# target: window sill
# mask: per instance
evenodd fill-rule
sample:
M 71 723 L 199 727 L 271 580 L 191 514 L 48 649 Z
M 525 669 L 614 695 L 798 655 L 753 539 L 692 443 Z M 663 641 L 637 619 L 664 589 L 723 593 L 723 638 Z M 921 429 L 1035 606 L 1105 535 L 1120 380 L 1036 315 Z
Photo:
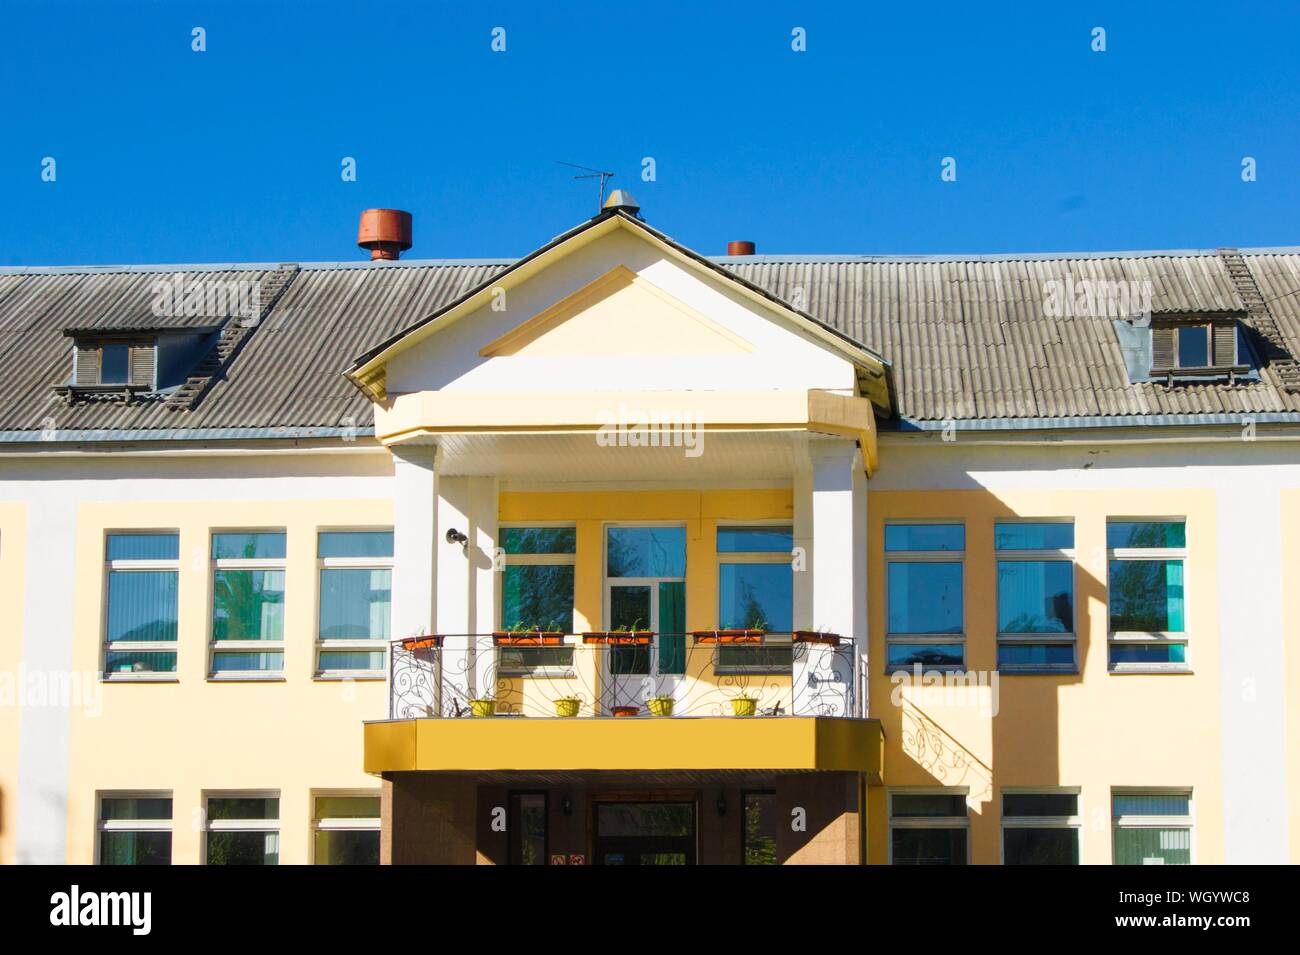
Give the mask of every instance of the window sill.
M 206 681 L 227 683 L 236 682 L 287 682 L 285 674 L 277 672 L 262 674 L 235 673 L 229 674 L 221 673 L 209 674 Z
M 1012 668 L 1001 667 L 996 670 L 1001 676 L 1018 676 L 1022 675 L 1035 676 L 1065 676 L 1078 675 L 1080 671 L 1077 667 L 1061 668 L 1038 667 Z
M 1109 675 L 1190 675 L 1195 672 L 1189 667 L 1180 665 L 1176 666 L 1167 665 L 1163 666 L 1139 666 L 1125 665 L 1118 666 L 1111 665 L 1108 670 Z
M 158 673 L 138 674 L 133 673 L 129 674 L 101 674 L 101 683 L 180 683 L 177 674 Z
M 383 682 L 386 678 L 386 674 L 367 671 L 355 674 L 341 673 L 318 673 L 313 676 L 313 682 L 341 682 L 345 681 L 360 682 Z

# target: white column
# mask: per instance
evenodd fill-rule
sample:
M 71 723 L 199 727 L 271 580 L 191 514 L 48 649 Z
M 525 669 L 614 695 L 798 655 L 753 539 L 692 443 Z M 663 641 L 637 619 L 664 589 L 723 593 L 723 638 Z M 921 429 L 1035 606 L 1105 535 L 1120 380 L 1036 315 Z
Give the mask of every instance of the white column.
M 803 515 L 810 517 L 809 577 L 811 611 L 802 627 L 832 632 L 844 638 L 838 649 L 811 643 L 796 647 L 794 667 L 794 712 L 801 715 L 854 715 L 853 695 L 855 690 L 854 647 L 865 649 L 866 621 L 866 486 L 861 456 L 854 442 L 846 439 L 821 439 L 810 441 L 808 451 L 810 481 L 795 480 L 795 509 L 796 529 Z M 796 606 L 799 606 L 799 578 L 796 574 Z
M 497 542 L 498 485 L 494 477 L 444 477 L 439 483 L 437 522 L 438 529 L 437 632 L 448 636 L 443 645 L 444 686 L 450 688 L 463 707 L 468 699 L 496 696 L 495 660 L 490 633 L 495 625 L 497 576 L 494 565 Z M 445 535 L 453 529 L 469 538 L 466 545 L 446 542 Z
M 391 626 L 394 639 L 435 634 L 436 513 L 438 458 L 436 446 L 394 448 L 394 559 L 391 600 Z M 428 652 L 415 653 L 394 649 L 391 658 L 388 716 L 398 718 L 437 713 L 440 707 L 440 686 L 436 670 L 437 656 Z

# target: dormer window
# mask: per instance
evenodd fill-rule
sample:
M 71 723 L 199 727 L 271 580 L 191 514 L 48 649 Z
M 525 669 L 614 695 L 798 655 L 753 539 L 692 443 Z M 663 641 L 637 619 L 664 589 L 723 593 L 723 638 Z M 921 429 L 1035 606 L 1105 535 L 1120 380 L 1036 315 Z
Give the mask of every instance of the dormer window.
M 148 390 L 154 388 L 156 344 L 154 339 L 133 338 L 76 339 L 73 384 L 78 387 L 133 388 Z
M 1242 343 L 1239 322 L 1234 318 L 1205 318 L 1189 316 L 1185 317 L 1153 318 L 1151 325 L 1151 355 L 1150 370 L 1152 378 L 1171 380 L 1184 377 L 1229 378 L 1249 372 L 1248 347 Z

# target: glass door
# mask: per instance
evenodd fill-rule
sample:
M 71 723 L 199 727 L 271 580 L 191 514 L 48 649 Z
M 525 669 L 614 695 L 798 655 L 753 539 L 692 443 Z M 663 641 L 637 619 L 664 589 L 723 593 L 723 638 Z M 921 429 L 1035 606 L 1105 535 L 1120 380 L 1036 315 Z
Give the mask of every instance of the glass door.
M 696 863 L 695 802 L 664 802 L 599 802 L 594 805 L 595 819 L 594 860 L 596 865 L 691 865 Z
M 685 528 L 681 526 L 613 526 L 607 527 L 605 617 L 608 630 L 653 630 L 657 635 L 652 645 L 610 646 L 605 654 L 602 706 L 606 713 L 616 706 L 637 706 L 645 713 L 646 700 L 653 696 L 677 696 L 682 687 L 685 670 Z

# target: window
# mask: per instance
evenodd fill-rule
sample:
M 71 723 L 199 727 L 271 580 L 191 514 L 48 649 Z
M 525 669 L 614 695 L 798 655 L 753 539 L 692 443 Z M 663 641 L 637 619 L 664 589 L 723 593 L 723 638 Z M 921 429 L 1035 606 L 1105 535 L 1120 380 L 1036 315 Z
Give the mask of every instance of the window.
M 1074 609 L 1074 526 L 1068 522 L 1041 522 L 1025 523 L 997 522 L 995 526 L 998 584 L 998 670 L 1005 672 L 1074 672 L 1076 668 Z
M 778 645 L 718 645 L 716 652 L 716 671 L 721 672 L 789 672 L 793 667 L 792 648 L 787 644 L 793 627 L 793 531 L 789 525 L 718 526 L 716 539 L 719 565 L 719 597 L 718 628 L 723 629 L 759 629 L 775 635 Z
M 1204 374 L 1221 376 L 1250 371 L 1246 358 L 1250 348 L 1240 341 L 1241 335 L 1239 323 L 1234 320 L 1201 320 L 1193 317 L 1188 319 L 1155 321 L 1152 326 L 1151 368 L 1153 375 Z
M 500 544 L 503 555 L 500 607 L 501 630 L 539 630 L 569 633 L 573 631 L 574 573 L 576 546 L 575 527 L 501 527 Z M 505 675 L 525 675 L 550 671 L 567 671 L 573 664 L 573 649 L 569 647 L 502 647 L 498 649 L 499 672 Z
M 325 677 L 383 677 L 386 645 L 390 637 L 389 625 L 392 578 L 393 533 L 386 531 L 331 531 L 318 533 L 319 594 L 317 675 Z
M 1182 520 L 1112 520 L 1107 525 L 1109 589 L 1109 663 L 1112 672 L 1147 672 L 1163 670 L 1186 670 L 1186 635 L 1184 593 L 1184 565 L 1186 554 L 1186 528 Z
M 77 386 L 113 386 L 146 389 L 154 387 L 156 342 L 152 339 L 106 338 L 78 340 L 74 354 L 73 384 Z
M 1003 863 L 1007 865 L 1079 865 L 1079 845 L 1080 823 L 1078 808 L 1078 794 L 1073 792 L 1004 792 L 1002 798 Z
M 1112 811 L 1114 850 L 1114 863 L 1118 865 L 1157 864 L 1191 864 L 1192 812 L 1190 791 L 1149 791 L 1112 791 Z
M 891 865 L 964 865 L 968 863 L 968 841 L 969 826 L 965 792 L 953 790 L 919 790 L 908 792 L 890 793 Z
M 98 865 L 170 865 L 172 850 L 172 799 L 170 793 L 150 794 L 125 794 L 105 793 L 99 795 L 98 828 Z
M 635 629 L 651 630 L 657 632 L 657 672 L 661 675 L 680 675 L 685 673 L 685 606 L 686 528 L 679 526 L 610 526 L 606 528 L 606 617 L 608 630 Z M 610 677 L 649 675 L 652 667 L 650 648 L 641 646 L 614 646 L 604 656 Z M 636 680 L 626 681 L 613 680 L 611 686 L 639 684 Z
M 174 532 L 108 533 L 106 541 L 106 593 L 104 674 L 113 680 L 169 679 L 174 677 L 177 664 L 178 579 L 179 573 L 179 536 Z
M 234 793 L 208 796 L 206 803 L 207 827 L 205 849 L 205 860 L 207 865 L 277 865 L 279 861 L 279 796 Z
M 964 616 L 963 589 L 964 525 L 957 523 L 898 523 L 885 526 L 887 590 L 887 669 L 910 668 L 918 664 L 927 669 L 957 669 L 964 665 Z
M 380 860 L 380 795 L 317 795 L 314 800 L 314 862 L 318 865 L 378 865 Z
M 508 862 L 513 865 L 546 865 L 548 861 L 548 800 L 545 792 L 510 793 L 508 827 L 509 832 L 508 847 Z
M 212 534 L 213 585 L 212 652 L 211 673 L 214 678 L 241 679 L 282 676 L 284 641 L 285 551 L 286 537 L 283 532 L 226 532 Z
M 776 841 L 778 824 L 777 817 L 777 801 L 774 791 L 746 792 L 742 794 L 743 807 L 742 820 L 742 865 L 777 865 Z

